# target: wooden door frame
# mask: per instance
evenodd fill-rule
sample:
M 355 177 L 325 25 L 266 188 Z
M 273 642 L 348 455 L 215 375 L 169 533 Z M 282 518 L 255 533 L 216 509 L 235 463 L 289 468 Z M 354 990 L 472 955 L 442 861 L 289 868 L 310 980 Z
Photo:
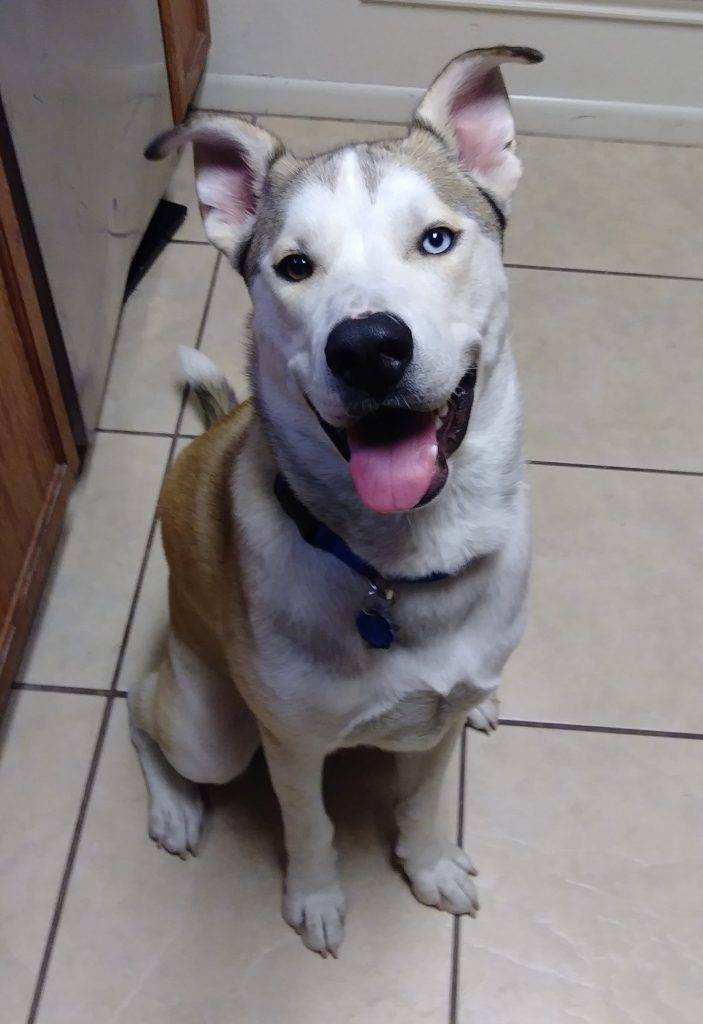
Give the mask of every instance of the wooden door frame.
M 170 0 L 159 0 L 160 15 L 173 118 L 174 124 L 179 124 L 184 120 L 196 89 L 202 76 L 211 40 L 209 14 L 207 0 L 193 0 L 198 24 L 198 34 L 193 40 L 191 52 L 184 52 L 182 42 Z

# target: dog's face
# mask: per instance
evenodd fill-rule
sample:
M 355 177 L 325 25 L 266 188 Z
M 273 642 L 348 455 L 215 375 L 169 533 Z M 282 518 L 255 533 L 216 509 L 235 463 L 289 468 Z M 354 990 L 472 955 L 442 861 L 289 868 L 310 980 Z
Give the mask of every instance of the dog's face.
M 466 435 L 477 372 L 491 360 L 487 326 L 503 307 L 502 228 L 521 168 L 514 151 L 514 127 L 498 64 L 505 60 L 536 61 L 535 51 L 503 49 L 468 53 L 452 62 L 427 92 L 406 139 L 352 146 L 302 162 L 289 155 L 274 137 L 246 123 L 224 118 L 203 119 L 186 128 L 195 139 L 199 195 L 208 236 L 243 269 L 253 298 L 255 339 L 285 366 L 288 383 L 348 463 L 358 496 L 376 512 L 405 511 L 431 500 L 445 484 L 450 459 Z

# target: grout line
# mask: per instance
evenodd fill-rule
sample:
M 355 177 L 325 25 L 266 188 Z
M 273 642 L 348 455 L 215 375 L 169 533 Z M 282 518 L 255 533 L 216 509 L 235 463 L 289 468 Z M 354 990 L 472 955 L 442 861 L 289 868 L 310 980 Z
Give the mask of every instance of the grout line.
M 121 690 L 112 690 L 108 688 L 90 688 L 58 684 L 40 684 L 21 682 L 14 682 L 10 685 L 12 690 L 35 692 L 41 692 L 96 696 L 104 696 L 113 695 L 119 697 L 127 697 L 127 691 Z
M 113 695 L 109 694 L 106 698 L 104 710 L 88 772 L 67 858 L 64 869 L 35 986 L 26 1024 L 35 1024 L 59 926 L 84 824 L 103 747 L 112 707 Z
M 599 725 L 590 725 L 571 723 L 563 723 L 501 718 L 498 722 L 501 726 L 570 731 L 633 736 L 652 737 L 672 739 L 703 740 L 703 733 L 653 729 Z
M 212 244 L 207 240 L 198 240 L 180 239 L 174 238 L 167 244 L 184 245 L 209 246 Z
M 619 465 L 598 464 L 549 460 L 527 459 L 526 463 L 530 465 L 552 467 L 576 468 L 587 469 L 680 476 L 697 478 L 703 476 L 703 471 L 643 467 Z M 141 430 L 124 429 L 99 427 L 94 429 L 96 433 L 145 437 L 152 437 L 184 439 L 194 439 L 199 434 L 179 432 L 175 433 Z
M 459 956 L 461 936 L 461 916 L 455 915 L 452 922 L 452 936 L 450 978 L 449 1013 L 449 1019 L 448 1024 L 456 1024 L 458 1015 L 459 979 Z M 460 758 L 458 796 L 457 845 L 463 849 L 464 824 L 465 816 L 465 790 L 467 743 L 467 730 L 463 728 L 460 740 Z
M 649 279 L 653 280 L 703 282 L 703 277 L 697 276 L 665 274 L 657 273 L 626 271 L 620 271 L 573 267 L 563 267 L 505 262 L 504 267 L 511 269 L 523 269 L 561 273 L 583 274 L 590 275 Z
M 601 464 L 590 464 L 586 463 L 528 459 L 527 463 L 531 465 L 551 467 L 556 467 L 590 469 L 625 472 L 667 475 L 690 477 L 703 477 L 703 471 L 683 470 L 629 466 L 624 466 Z
M 37 1014 L 61 921 L 64 906 L 103 747 L 107 728 L 114 699 L 125 691 L 118 691 L 117 685 L 137 606 L 158 521 L 158 501 L 147 538 L 143 555 L 109 691 L 106 697 L 106 705 L 90 765 L 68 855 L 65 866 L 35 986 L 27 1024 L 35 1024 Z M 194 347 L 199 348 L 208 314 L 220 260 L 220 254 L 217 255 Z M 162 486 L 171 463 L 177 440 L 178 429 L 185 411 L 189 389 L 185 385 L 175 430 L 172 436 L 162 479 Z
M 99 433 L 121 435 L 171 438 L 175 435 L 170 432 L 161 431 L 141 430 L 122 428 L 96 427 L 94 432 Z
M 116 690 L 132 628 L 136 610 L 140 596 L 158 524 L 158 499 L 157 499 L 148 534 L 126 623 L 110 688 L 112 692 Z M 183 390 L 179 412 L 173 434 L 169 435 L 171 440 L 162 478 L 160 492 L 163 486 L 173 460 L 175 449 L 178 442 L 178 433 L 186 408 L 190 388 L 186 385 Z M 195 348 L 200 348 L 222 255 L 218 253 L 213 269 L 196 337 Z
M 113 366 L 115 362 L 120 333 L 123 319 L 125 306 L 124 297 L 124 285 L 122 292 L 123 298 L 111 342 L 110 352 L 102 392 L 98 406 L 97 415 L 95 422 L 100 423 L 106 402 L 108 386 Z

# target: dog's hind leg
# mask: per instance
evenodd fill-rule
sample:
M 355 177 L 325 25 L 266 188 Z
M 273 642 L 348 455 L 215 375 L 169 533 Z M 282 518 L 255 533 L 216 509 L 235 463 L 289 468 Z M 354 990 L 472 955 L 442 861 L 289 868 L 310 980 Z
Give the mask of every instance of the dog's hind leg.
M 147 788 L 149 804 L 148 821 L 148 834 L 158 846 L 185 859 L 187 853 L 196 854 L 202 829 L 203 813 L 203 804 L 199 786 L 180 775 L 167 760 L 158 744 L 146 730 L 137 724 L 141 719 L 140 712 L 146 702 L 151 702 L 158 685 L 158 673 L 153 673 L 128 694 L 131 739 L 139 757 Z
M 255 720 L 239 695 L 232 680 L 210 668 L 182 642 L 172 635 L 160 671 L 147 677 L 129 693 L 130 722 L 132 739 L 139 756 L 149 795 L 149 835 L 169 852 L 183 856 L 196 849 L 202 827 L 203 807 L 198 784 L 228 782 L 246 769 L 260 742 Z

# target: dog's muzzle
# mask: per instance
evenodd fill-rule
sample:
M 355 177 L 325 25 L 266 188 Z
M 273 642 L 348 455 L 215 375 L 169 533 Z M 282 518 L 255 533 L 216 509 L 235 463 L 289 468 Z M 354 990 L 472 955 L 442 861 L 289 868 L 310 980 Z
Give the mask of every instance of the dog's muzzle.
M 466 434 L 472 407 L 478 369 L 473 365 L 464 375 L 446 403 L 439 409 L 417 410 L 382 404 L 344 429 L 328 423 L 311 405 L 322 427 L 350 466 L 350 473 L 359 498 L 368 507 L 380 513 L 403 512 L 427 504 L 441 491 L 448 477 L 448 459 L 460 446 Z

